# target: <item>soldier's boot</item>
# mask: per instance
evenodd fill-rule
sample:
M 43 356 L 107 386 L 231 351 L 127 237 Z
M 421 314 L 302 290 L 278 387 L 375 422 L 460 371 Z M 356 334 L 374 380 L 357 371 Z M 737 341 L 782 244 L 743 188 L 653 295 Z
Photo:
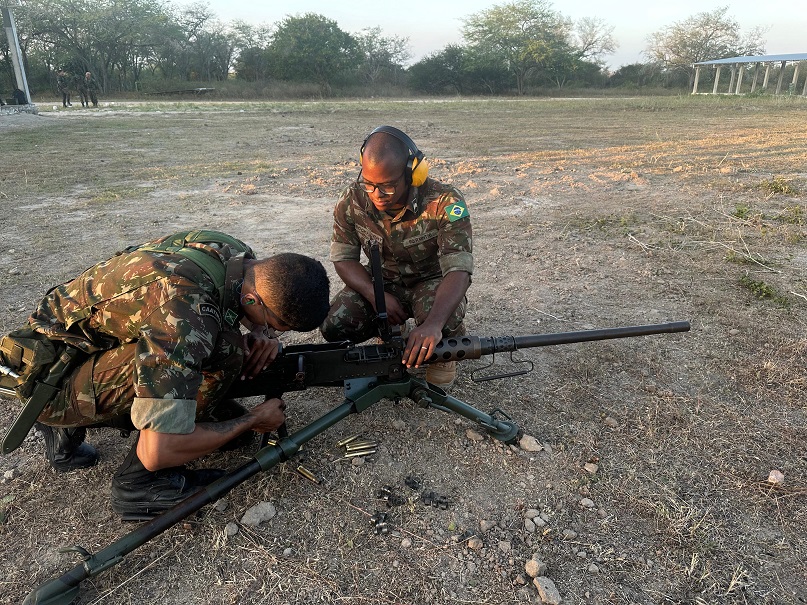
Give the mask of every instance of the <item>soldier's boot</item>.
M 137 521 L 148 520 L 169 509 L 224 475 L 226 471 L 219 469 L 206 469 L 192 470 L 181 467 L 174 467 L 153 471 L 146 469 L 137 455 L 137 438 L 130 451 L 112 479 L 111 494 L 111 504 L 113 509 L 125 521 Z
M 97 464 L 99 457 L 96 448 L 83 442 L 87 433 L 84 427 L 69 428 L 53 427 L 36 422 L 35 427 L 43 434 L 45 441 L 45 457 L 57 472 L 64 472 L 91 467 Z
M 199 416 L 198 422 L 221 422 L 230 420 L 241 417 L 247 414 L 249 410 L 233 399 L 225 399 L 207 407 Z M 247 431 L 229 441 L 217 449 L 217 451 L 224 452 L 236 450 L 252 444 L 255 442 L 256 433 L 252 431 Z
M 449 361 L 447 362 L 438 362 L 429 364 L 426 371 L 426 381 L 445 390 L 451 388 L 456 380 L 457 370 L 457 361 Z

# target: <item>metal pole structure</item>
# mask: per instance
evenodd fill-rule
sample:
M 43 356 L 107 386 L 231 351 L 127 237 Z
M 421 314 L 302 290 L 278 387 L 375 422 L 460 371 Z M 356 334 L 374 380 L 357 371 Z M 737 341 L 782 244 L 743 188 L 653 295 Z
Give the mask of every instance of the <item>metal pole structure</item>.
M 769 76 L 770 75 L 771 63 L 766 63 L 765 66 L 765 70 L 762 88 L 765 90 L 768 88 Z
M 23 63 L 21 50 L 20 48 L 13 16 L 9 8 L 3 7 L 0 10 L 9 47 L 11 59 L 15 75 L 16 87 L 24 92 L 27 103 L 31 104 L 31 98 Z
M 717 64 L 716 69 L 715 78 L 713 88 L 713 93 L 711 94 L 717 94 L 719 81 L 720 80 L 721 66 Z
M 692 94 L 697 94 L 698 85 L 700 72 L 700 66 L 696 66 L 695 68 L 695 72 L 693 89 Z

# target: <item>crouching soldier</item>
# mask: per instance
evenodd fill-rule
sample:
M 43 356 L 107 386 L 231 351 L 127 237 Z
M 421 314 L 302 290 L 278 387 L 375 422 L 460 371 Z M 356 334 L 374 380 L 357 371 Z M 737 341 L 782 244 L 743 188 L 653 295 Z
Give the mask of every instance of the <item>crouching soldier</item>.
M 126 520 L 146 519 L 166 510 L 225 473 L 217 469 L 189 470 L 183 465 L 225 446 L 241 436 L 274 431 L 285 421 L 285 404 L 278 398 L 269 399 L 249 410 L 224 397 L 234 379 L 250 379 L 275 359 L 279 345 L 276 334 L 288 330 L 309 331 L 321 324 L 328 311 L 329 285 L 326 271 L 317 260 L 289 252 L 258 261 L 248 245 L 223 233 L 211 231 L 184 232 L 131 248 L 88 269 L 75 279 L 52 289 L 29 318 L 29 325 L 6 336 L 0 343 L 0 386 L 11 387 L 27 404 L 3 440 L 4 454 L 20 444 L 34 420 L 45 437 L 45 457 L 59 473 L 90 467 L 99 459 L 95 448 L 84 442 L 87 427 L 113 426 L 140 430 L 135 443 L 112 479 L 112 508 Z

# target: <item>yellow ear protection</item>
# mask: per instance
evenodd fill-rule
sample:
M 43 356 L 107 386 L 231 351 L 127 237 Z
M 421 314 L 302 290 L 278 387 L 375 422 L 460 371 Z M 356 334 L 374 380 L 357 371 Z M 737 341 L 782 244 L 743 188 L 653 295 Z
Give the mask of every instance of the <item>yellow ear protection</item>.
M 426 180 L 428 175 L 428 163 L 425 159 L 424 155 L 418 148 L 411 138 L 399 129 L 389 126 L 379 126 L 372 131 L 365 139 L 360 149 L 360 159 L 363 158 L 363 153 L 368 140 L 373 134 L 380 133 L 385 133 L 394 137 L 403 143 L 407 147 L 408 153 L 408 158 L 406 166 L 406 182 L 417 187 L 421 186 Z

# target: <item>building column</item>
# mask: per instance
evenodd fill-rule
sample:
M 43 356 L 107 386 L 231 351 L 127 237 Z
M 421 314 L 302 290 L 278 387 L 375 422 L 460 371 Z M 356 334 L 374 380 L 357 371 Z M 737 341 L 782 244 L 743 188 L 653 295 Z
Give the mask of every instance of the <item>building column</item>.
M 780 72 L 775 93 L 776 95 L 780 94 L 783 81 L 785 66 L 787 61 L 781 61 Z
M 728 90 L 729 95 L 733 92 L 737 74 L 736 65 L 732 64 L 730 70 L 731 68 L 731 76 L 729 85 Z
M 751 93 L 754 93 L 755 89 L 756 89 L 758 76 L 759 67 L 759 63 L 756 63 L 754 67 L 753 74 L 753 78 L 751 88 Z
M 744 72 L 745 66 L 744 64 L 740 64 L 736 87 L 735 94 L 741 94 L 741 89 Z
M 768 87 L 769 78 L 771 65 L 770 63 L 766 63 L 765 66 L 765 71 L 763 83 L 762 87 L 765 91 Z
M 798 80 L 798 76 L 799 72 L 800 62 L 796 62 L 795 64 L 794 73 L 792 81 L 793 93 L 795 94 L 796 87 Z
M 719 79 L 720 79 L 721 67 L 720 65 L 717 65 L 716 68 L 715 78 L 713 88 L 713 94 L 717 94 Z
M 696 66 L 695 69 L 695 73 L 693 89 L 692 94 L 696 94 L 697 93 L 698 85 L 699 80 L 700 66 Z

